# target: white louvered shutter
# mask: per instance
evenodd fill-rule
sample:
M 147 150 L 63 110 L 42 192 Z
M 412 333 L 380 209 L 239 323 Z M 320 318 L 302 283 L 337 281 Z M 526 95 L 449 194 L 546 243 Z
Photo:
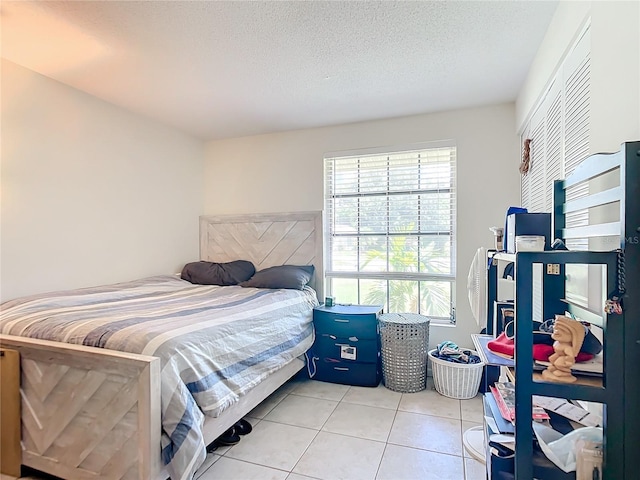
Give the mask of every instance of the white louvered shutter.
M 552 212 L 553 208 L 553 187 L 554 181 L 563 178 L 562 131 L 562 102 L 561 91 L 555 84 L 550 91 L 551 97 L 551 104 L 546 117 L 546 168 L 545 183 L 546 201 L 544 211 L 548 212 Z
M 546 147 L 545 124 L 543 117 L 540 122 L 535 126 L 532 132 L 530 172 L 530 204 L 527 208 L 533 212 L 541 212 L 545 211 L 546 201 L 545 181 L 546 161 Z
M 589 155 L 590 115 L 590 34 L 588 28 L 566 58 L 543 99 L 532 116 L 526 135 L 522 134 L 522 142 L 526 138 L 531 138 L 531 167 L 528 175 L 523 176 L 521 183 L 521 204 L 533 212 L 551 212 L 553 199 L 553 181 L 559 179 L 566 178 Z M 582 211 L 567 215 L 566 220 L 567 226 L 583 226 L 589 223 L 588 212 Z M 588 194 L 588 183 L 567 190 L 567 200 L 574 199 Z M 585 241 L 571 241 L 572 249 L 585 248 Z
M 565 119 L 564 152 L 565 161 L 564 176 L 569 176 L 589 154 L 590 116 L 590 67 L 589 36 L 585 35 L 578 44 L 572 55 L 568 60 L 567 74 L 564 80 L 565 86 Z M 587 209 L 567 214 L 565 221 L 567 227 L 585 226 L 589 224 L 589 214 Z M 566 192 L 567 200 L 572 200 L 589 195 L 589 186 L 587 182 L 568 188 Z M 573 250 L 586 250 L 588 246 L 588 241 L 581 239 L 567 240 L 568 247 Z

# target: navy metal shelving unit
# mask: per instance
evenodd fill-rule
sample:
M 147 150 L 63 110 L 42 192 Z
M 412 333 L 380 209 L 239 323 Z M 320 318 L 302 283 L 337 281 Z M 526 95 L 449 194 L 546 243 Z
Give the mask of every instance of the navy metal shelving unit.
M 543 272 L 547 272 L 547 265 L 588 264 L 606 265 L 606 292 L 615 288 L 618 255 L 614 252 L 525 252 L 517 254 L 516 263 L 516 378 L 516 471 L 518 479 L 541 478 L 570 478 L 550 463 L 543 476 L 534 471 L 529 459 L 533 454 L 533 432 L 531 419 L 532 395 L 539 395 L 597 402 L 606 405 L 605 424 L 605 445 L 621 445 L 620 426 L 624 424 L 623 391 L 622 374 L 625 360 L 618 350 L 623 341 L 623 320 L 621 315 L 603 315 L 605 322 L 597 322 L 604 328 L 604 354 L 607 370 L 601 386 L 555 383 L 533 380 L 534 376 L 532 357 L 533 337 L 530 320 L 533 309 L 531 286 L 534 264 L 541 264 Z M 608 449 L 606 453 L 606 478 L 623 479 L 620 468 L 623 464 L 622 449 Z M 552 294 L 553 288 L 545 288 L 544 304 L 561 304 L 555 312 L 572 311 L 572 305 L 564 303 L 565 290 L 562 284 Z M 564 275 L 553 276 L 543 273 L 543 284 L 548 282 L 557 283 L 557 279 L 563 279 Z
M 616 252 L 572 251 L 523 252 L 516 254 L 516 282 L 515 307 L 516 329 L 516 435 L 515 476 L 517 480 L 575 478 L 575 474 L 566 474 L 546 459 L 534 462 L 533 433 L 531 418 L 532 394 L 603 403 L 604 454 L 603 479 L 616 480 L 637 478 L 640 447 L 640 416 L 637 409 L 640 404 L 640 376 L 637 372 L 640 356 L 640 142 L 628 142 L 616 153 L 591 155 L 566 180 L 554 182 L 554 238 L 592 238 L 616 235 L 620 237 L 621 257 Z M 604 334 L 604 373 L 600 384 L 564 384 L 548 382 L 534 377 L 532 357 L 533 338 L 531 324 L 534 306 L 532 294 L 535 264 L 542 265 L 543 306 L 544 318 L 551 318 L 558 313 L 571 312 L 581 319 L 602 326 Z M 569 264 L 603 265 L 604 293 L 609 299 L 619 286 L 619 274 L 625 274 L 627 291 L 623 296 L 623 314 L 609 314 L 594 312 L 566 300 L 565 266 Z M 620 221 L 571 229 L 565 227 L 565 213 L 610 204 L 619 204 Z M 605 174 L 619 176 L 619 185 L 574 201 L 566 201 L 565 189 L 581 182 L 589 182 Z M 559 266 L 559 274 L 548 273 L 547 265 Z

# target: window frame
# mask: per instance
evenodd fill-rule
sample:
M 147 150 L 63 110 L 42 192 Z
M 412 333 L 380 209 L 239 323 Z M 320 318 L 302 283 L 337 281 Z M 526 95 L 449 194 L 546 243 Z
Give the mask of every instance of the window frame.
M 416 144 L 404 147 L 392 147 L 333 153 L 324 155 L 324 174 L 325 240 L 325 290 L 329 296 L 334 294 L 333 280 L 351 279 L 356 281 L 358 303 L 362 303 L 362 280 L 385 281 L 385 311 L 389 311 L 390 299 L 390 281 L 406 281 L 417 282 L 417 311 L 412 312 L 428 315 L 434 323 L 455 324 L 456 290 L 457 198 L 457 146 L 453 140 Z M 363 192 L 359 173 L 353 191 L 335 192 L 335 178 L 330 178 L 335 172 L 335 162 L 342 160 L 387 158 L 387 170 L 393 167 L 393 157 L 414 153 L 420 158 L 421 153 L 440 155 L 443 149 L 448 150 L 450 171 L 446 188 L 439 185 L 435 188 L 419 188 L 409 187 L 405 189 L 392 188 L 389 181 L 390 177 L 388 172 L 386 189 L 373 191 Z M 394 237 L 417 237 L 417 268 L 420 269 L 420 239 L 432 237 L 447 237 L 449 252 L 447 258 L 449 273 L 440 273 L 413 271 L 392 271 L 389 265 L 390 251 L 388 239 Z M 346 198 L 373 198 L 382 196 L 387 198 L 384 231 L 364 232 L 360 231 L 361 221 L 361 207 L 358 200 L 357 213 L 357 231 L 347 233 L 336 231 L 334 207 L 337 199 Z M 418 225 L 416 232 L 404 231 L 396 232 L 392 230 L 390 219 L 389 198 L 398 195 L 416 195 Z M 436 194 L 447 193 L 449 205 L 448 229 L 441 230 L 423 229 L 421 223 L 421 202 L 424 203 L 423 195 Z M 386 271 L 363 271 L 360 256 L 360 239 L 367 236 L 385 236 L 387 240 L 387 249 L 385 259 L 387 263 Z M 444 282 L 449 284 L 449 316 L 432 316 L 423 311 L 423 290 L 429 282 Z M 334 270 L 333 265 L 335 238 L 356 238 L 356 251 L 355 270 Z M 418 160 L 417 171 L 421 169 L 420 159 Z M 398 167 L 403 167 L 398 158 Z M 361 168 L 358 164 L 357 171 Z

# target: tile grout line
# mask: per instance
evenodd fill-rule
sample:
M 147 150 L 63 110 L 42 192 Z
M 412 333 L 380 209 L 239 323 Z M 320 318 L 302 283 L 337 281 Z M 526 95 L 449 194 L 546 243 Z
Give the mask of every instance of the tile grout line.
M 463 434 L 464 436 L 463 418 L 462 407 L 462 403 L 459 399 L 460 420 L 460 430 L 461 452 L 462 462 L 463 480 L 467 480 L 467 475 L 465 457 L 465 450 Z
M 468 472 L 466 459 L 464 455 L 463 428 L 463 407 L 462 402 L 458 400 L 459 417 L 458 419 L 436 415 L 400 410 L 405 393 L 402 393 L 394 409 L 372 405 L 365 403 L 347 402 L 345 399 L 353 387 L 349 386 L 338 400 L 333 400 L 336 404 L 318 429 L 269 420 L 267 422 L 313 430 L 315 434 L 294 465 L 288 470 L 243 460 L 236 459 L 232 457 L 225 457 L 238 461 L 287 473 L 287 477 L 292 474 L 302 476 L 294 471 L 303 457 L 308 453 L 311 446 L 321 432 L 333 434 L 349 438 L 363 438 L 342 433 L 336 433 L 323 430 L 331 417 L 342 404 L 349 405 L 358 405 L 394 411 L 391 426 L 384 440 L 367 439 L 384 445 L 382 453 L 377 466 L 373 480 L 377 479 L 385 456 L 388 450 L 388 446 L 397 444 L 389 442 L 390 437 L 399 412 L 419 415 L 423 417 L 430 417 L 451 420 L 458 420 L 461 446 L 461 455 L 457 455 L 423 448 L 400 445 L 399 446 L 419 451 L 430 452 L 455 458 L 462 462 L 463 479 L 467 480 Z M 277 404 L 267 412 L 266 416 L 290 395 L 332 401 L 327 398 L 311 395 L 297 395 L 294 389 L 283 396 Z M 226 455 L 232 449 L 229 448 L 220 458 Z M 259 424 L 266 418 L 257 418 Z M 319 478 L 306 475 L 302 475 L 311 478 Z M 217 462 L 214 462 L 207 470 L 212 467 Z
M 341 402 L 343 400 L 339 400 L 336 404 L 334 408 L 325 421 L 316 433 L 316 434 L 309 444 L 304 450 L 292 468 L 289 474 L 294 473 L 295 469 L 310 447 L 316 439 L 324 426 L 328 420 L 335 411 L 335 410 Z M 349 391 L 351 387 L 350 386 L 342 397 L 343 399 L 345 394 Z M 311 398 L 317 398 L 316 396 Z M 315 477 L 309 477 L 312 478 L 317 478 Z M 303 475 L 308 477 L 308 475 Z

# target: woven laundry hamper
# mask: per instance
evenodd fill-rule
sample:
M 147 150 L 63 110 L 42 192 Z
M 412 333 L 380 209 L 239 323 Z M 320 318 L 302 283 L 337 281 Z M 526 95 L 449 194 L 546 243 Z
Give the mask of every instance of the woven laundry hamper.
M 436 351 L 435 349 L 428 352 L 429 358 L 432 365 L 432 372 L 435 388 L 440 394 L 451 398 L 460 399 L 469 399 L 474 397 L 478 392 L 483 371 L 484 363 L 465 364 L 450 362 L 439 358 L 434 355 Z M 471 353 L 476 354 L 475 351 L 469 350 Z
M 380 315 L 379 319 L 381 346 L 381 356 L 384 386 L 394 391 L 406 393 L 417 392 L 426 388 L 426 377 L 430 319 L 423 315 L 408 313 L 389 313 Z

